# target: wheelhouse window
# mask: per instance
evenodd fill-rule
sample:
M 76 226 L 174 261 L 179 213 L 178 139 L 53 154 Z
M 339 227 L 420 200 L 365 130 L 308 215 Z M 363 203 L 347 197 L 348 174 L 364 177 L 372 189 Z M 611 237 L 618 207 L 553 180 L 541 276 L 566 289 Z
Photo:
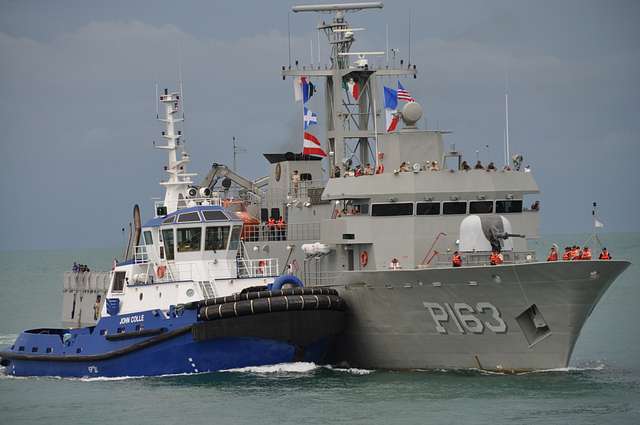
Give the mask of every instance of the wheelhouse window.
M 444 202 L 443 205 L 443 214 L 447 215 L 458 214 L 466 214 L 466 202 Z
M 372 216 L 402 216 L 413 215 L 413 203 L 390 203 L 386 204 L 372 204 Z
M 485 214 L 493 212 L 493 201 L 472 201 L 469 205 L 469 214 Z
M 233 226 L 233 231 L 232 229 L 229 245 L 229 250 L 237 250 L 239 246 L 242 227 L 243 226 Z
M 207 227 L 205 234 L 205 251 L 209 251 L 226 250 L 227 244 L 229 237 L 229 226 L 219 226 L 215 227 Z
M 191 212 L 180 214 L 178 218 L 178 223 L 179 223 L 200 222 L 200 218 L 198 212 L 194 211 L 195 212 Z
M 416 215 L 440 215 L 440 202 L 421 202 L 416 204 Z
M 114 274 L 114 278 L 112 291 L 119 292 L 123 291 L 125 281 L 126 273 L 127 272 L 121 271 L 116 271 Z
M 165 250 L 166 260 L 174 260 L 175 257 L 174 252 L 174 238 L 173 229 L 163 229 L 162 232 L 163 239 Z
M 153 245 L 153 240 L 151 231 L 144 231 L 144 239 L 145 245 Z
M 210 210 L 206 210 L 202 212 L 206 221 L 217 221 L 224 220 L 224 221 L 228 220 L 227 216 L 221 211 Z
M 201 235 L 202 231 L 200 227 L 194 227 L 190 228 L 177 228 L 177 252 L 189 252 L 200 251 L 201 243 Z
M 163 220 L 162 224 L 170 224 L 174 223 L 176 216 L 171 216 Z
M 496 202 L 496 213 L 522 213 L 522 200 L 500 200 Z

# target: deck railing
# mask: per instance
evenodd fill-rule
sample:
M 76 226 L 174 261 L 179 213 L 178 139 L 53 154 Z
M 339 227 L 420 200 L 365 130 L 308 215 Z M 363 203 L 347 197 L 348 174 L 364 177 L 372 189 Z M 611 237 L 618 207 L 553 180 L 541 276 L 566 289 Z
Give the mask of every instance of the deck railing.
M 253 259 L 244 259 L 240 258 L 237 259 L 238 267 L 238 277 L 240 278 L 271 277 L 279 275 L 279 263 L 277 258 Z
M 300 240 L 319 240 L 320 236 L 320 223 L 314 223 L 276 224 L 271 226 L 265 223 L 259 224 L 244 224 L 242 235 L 245 242 L 269 241 Z

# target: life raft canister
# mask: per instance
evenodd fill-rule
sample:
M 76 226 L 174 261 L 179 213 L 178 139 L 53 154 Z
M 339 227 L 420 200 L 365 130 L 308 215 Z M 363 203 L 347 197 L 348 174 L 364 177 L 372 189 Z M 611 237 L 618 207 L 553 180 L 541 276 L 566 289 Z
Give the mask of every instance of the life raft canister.
M 166 266 L 162 265 L 161 265 L 157 267 L 156 274 L 158 278 L 163 278 L 165 274 L 166 270 Z
M 363 251 L 360 256 L 360 261 L 361 267 L 365 267 L 368 263 L 368 255 L 367 251 Z

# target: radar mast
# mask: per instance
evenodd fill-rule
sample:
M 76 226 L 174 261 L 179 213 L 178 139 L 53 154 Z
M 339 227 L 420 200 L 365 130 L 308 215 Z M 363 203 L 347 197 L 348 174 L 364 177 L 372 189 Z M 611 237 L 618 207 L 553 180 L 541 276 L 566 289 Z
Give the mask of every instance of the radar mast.
M 355 40 L 355 32 L 363 30 L 363 28 L 351 28 L 345 18 L 346 13 L 383 8 L 383 2 L 367 2 L 362 3 L 328 4 L 294 6 L 291 10 L 295 13 L 305 12 L 332 13 L 333 17 L 330 23 L 323 22 L 316 28 L 326 35 L 331 53 L 329 66 L 323 69 L 319 67 L 299 67 L 297 60 L 295 68 L 282 66 L 282 77 L 319 77 L 325 79 L 325 109 L 327 124 L 327 145 L 331 164 L 330 171 L 332 176 L 336 165 L 348 164 L 353 157 L 359 164 L 373 163 L 377 165 L 378 157 L 377 134 L 378 129 L 377 120 L 379 113 L 376 101 L 379 95 L 375 77 L 404 76 L 416 76 L 416 65 L 407 64 L 406 68 L 391 68 L 387 66 L 377 69 L 369 65 L 369 56 L 385 55 L 385 52 L 352 52 L 351 48 Z M 359 96 L 355 100 L 345 87 L 347 83 L 356 83 L 359 88 Z M 349 154 L 347 147 L 354 144 L 353 155 Z M 400 66 L 405 63 L 401 59 Z M 357 57 L 352 62 L 351 57 Z

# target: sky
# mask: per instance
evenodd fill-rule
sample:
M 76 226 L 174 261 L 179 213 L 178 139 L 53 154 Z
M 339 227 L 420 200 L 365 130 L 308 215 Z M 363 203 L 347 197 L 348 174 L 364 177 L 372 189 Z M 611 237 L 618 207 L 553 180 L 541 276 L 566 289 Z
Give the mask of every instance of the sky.
M 61 1 L 0 0 L 0 165 L 1 227 L 0 249 L 112 247 L 123 243 L 121 228 L 129 222 L 134 203 L 141 205 L 143 220 L 152 216 L 152 198 L 164 195 L 158 183 L 163 178 L 164 154 L 151 146 L 163 130 L 155 118 L 155 84 L 174 89 L 181 69 L 185 115 L 184 139 L 192 160 L 190 170 L 205 175 L 212 162 L 232 164 L 232 136 L 248 151 L 239 156 L 238 172 L 252 178 L 268 174 L 263 152 L 300 150 L 300 105 L 294 102 L 291 82 L 280 79 L 280 66 L 288 64 L 288 18 L 292 35 L 292 56 L 303 64 L 310 63 L 310 42 L 317 56 L 315 25 L 330 15 L 290 14 L 290 1 Z M 411 61 L 418 67 L 418 79 L 406 79 L 404 85 L 426 110 L 421 126 L 451 131 L 444 142 L 464 152 L 465 159 L 502 162 L 505 87 L 508 80 L 511 153 L 522 153 L 541 190 L 541 233 L 578 233 L 591 231 L 591 203 L 596 201 L 607 232 L 640 231 L 640 2 L 616 0 L 386 1 L 383 9 L 347 15 L 351 25 L 368 29 L 358 33 L 354 50 L 384 50 L 387 24 L 390 48 L 399 49 L 398 58 L 409 59 L 409 17 L 411 17 Z M 328 63 L 326 44 L 321 40 L 321 64 Z M 321 111 L 319 95 L 312 107 Z

